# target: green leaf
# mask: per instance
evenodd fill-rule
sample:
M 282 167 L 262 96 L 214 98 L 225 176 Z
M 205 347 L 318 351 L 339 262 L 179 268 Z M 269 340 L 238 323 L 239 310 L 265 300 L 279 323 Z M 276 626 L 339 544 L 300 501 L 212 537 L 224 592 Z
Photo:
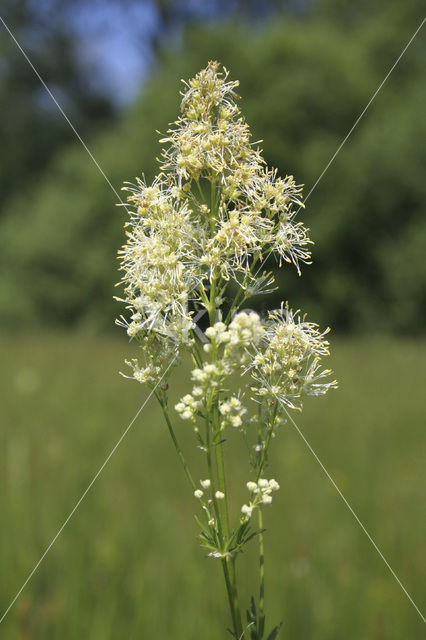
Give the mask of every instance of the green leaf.
M 266 640 L 275 640 L 281 628 L 283 623 L 281 621 L 280 624 L 275 627 L 274 628 L 268 636 Z
M 259 640 L 257 629 L 258 629 L 257 617 L 257 613 L 256 608 L 254 597 L 252 595 L 250 602 L 250 608 L 246 611 L 247 620 L 250 630 L 250 636 L 251 640 Z

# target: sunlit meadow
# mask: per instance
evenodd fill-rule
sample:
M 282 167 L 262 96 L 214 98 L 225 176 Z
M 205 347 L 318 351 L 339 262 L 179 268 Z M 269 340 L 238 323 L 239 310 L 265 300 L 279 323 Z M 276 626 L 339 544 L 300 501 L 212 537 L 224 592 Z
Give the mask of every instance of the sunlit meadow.
M 2 638 L 51 638 L 57 640 L 160 637 L 215 640 L 222 636 L 226 621 L 221 581 L 214 559 L 208 560 L 197 542 L 198 529 L 186 482 L 157 405 L 151 400 L 2 625 Z M 123 340 L 64 334 L 2 337 L 2 400 L 1 493 L 1 601 L 5 608 L 147 395 L 147 390 L 117 377 L 124 353 L 133 351 Z M 340 381 L 339 391 L 322 400 L 306 401 L 299 425 L 411 593 L 421 599 L 425 569 L 421 507 L 425 485 L 424 456 L 424 407 L 421 390 L 425 385 L 426 346 L 423 341 L 374 339 L 333 340 L 330 363 Z M 266 516 L 268 602 L 271 617 L 284 621 L 282 633 L 296 637 L 358 640 L 362 637 L 394 640 L 423 638 L 424 625 L 290 424 L 281 430 L 271 461 L 282 486 Z M 191 465 L 198 463 L 192 433 L 183 422 L 178 432 Z M 184 393 L 189 364 L 169 381 L 171 394 L 176 400 Z M 230 457 L 237 487 L 246 478 L 235 457 Z M 256 562 L 256 546 L 253 540 L 241 568 Z

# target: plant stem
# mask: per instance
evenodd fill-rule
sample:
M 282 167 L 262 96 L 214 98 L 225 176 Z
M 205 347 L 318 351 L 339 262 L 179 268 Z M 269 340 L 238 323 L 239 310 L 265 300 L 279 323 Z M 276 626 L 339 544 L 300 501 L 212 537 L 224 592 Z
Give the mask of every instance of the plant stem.
M 230 557 L 222 558 L 222 564 L 227 591 L 230 608 L 231 616 L 235 634 L 238 639 L 242 638 L 241 631 L 242 626 L 238 603 L 235 580 L 235 568 L 232 567 L 233 571 L 229 571 L 229 563 Z M 162 395 L 156 392 L 156 396 L 162 408 L 165 419 L 176 450 L 185 472 L 193 490 L 195 490 L 196 486 L 192 476 L 176 437 L 168 414 L 167 405 L 167 399 Z M 208 422 L 206 420 L 206 438 L 207 460 L 210 478 L 212 483 L 213 499 L 218 525 L 219 535 L 223 545 L 223 536 L 221 519 L 216 499 L 214 495 L 214 481 L 211 460 L 211 455 L 210 430 Z
M 173 429 L 168 413 L 167 404 L 167 400 L 162 396 L 156 392 L 155 394 L 162 408 L 163 413 L 165 418 L 168 429 L 177 453 L 182 464 L 185 473 L 188 480 L 191 485 L 192 489 L 195 491 L 197 487 L 193 479 L 190 471 L 181 449 Z
M 241 613 L 239 608 L 238 593 L 236 571 L 235 557 L 227 557 L 226 560 L 229 568 L 230 580 L 232 588 L 232 595 L 233 603 L 232 605 L 235 612 L 236 623 L 235 630 L 236 636 L 238 640 L 244 640 L 244 633 L 242 625 Z
M 228 504 L 226 487 L 226 483 L 224 465 L 222 442 L 218 442 L 215 447 L 216 463 L 218 478 L 218 483 L 220 491 L 224 493 L 225 497 L 221 502 L 222 505 L 221 510 L 224 528 L 224 535 L 228 538 L 230 533 Z M 218 423 L 218 409 L 216 405 L 213 409 L 214 421 Z M 220 430 L 217 430 L 217 426 L 215 423 L 216 433 L 216 438 L 220 437 Z
M 229 572 L 228 563 L 229 558 L 222 558 L 222 564 L 227 591 L 232 621 L 233 623 L 234 633 L 237 639 L 240 640 L 240 628 L 237 613 L 234 602 L 235 602 L 235 590 L 231 581 Z
M 259 574 L 260 578 L 259 597 L 259 607 L 258 632 L 259 640 L 262 640 L 264 632 L 265 621 L 264 606 L 264 589 L 265 585 L 264 562 L 264 550 L 263 527 L 263 516 L 261 507 L 258 508 L 258 516 L 259 532 L 258 536 L 259 542 Z
M 244 638 L 243 634 L 241 616 L 238 599 L 238 593 L 236 575 L 235 558 L 227 556 L 225 560 L 226 569 L 225 578 L 228 587 L 228 581 L 229 581 L 231 589 L 228 593 L 229 602 L 231 611 L 234 620 L 234 629 L 237 635 L 238 640 Z M 225 539 L 229 539 L 230 530 L 229 521 L 228 501 L 227 496 L 224 463 L 222 442 L 218 442 L 215 449 L 219 488 L 226 495 L 221 502 L 221 517 L 223 520 L 223 529 Z M 214 409 L 214 415 L 219 422 L 217 405 Z M 220 428 L 217 435 L 220 436 Z
M 212 498 L 217 522 L 219 537 L 222 547 L 223 545 L 223 534 L 221 517 L 217 499 L 215 495 L 215 480 L 213 470 L 212 460 L 211 453 L 211 444 L 210 421 L 206 418 L 206 454 L 208 473 L 211 484 Z
M 275 421 L 278 408 L 278 404 L 279 403 L 275 402 L 274 410 L 273 410 L 271 418 L 269 427 L 267 431 L 267 435 L 265 443 L 263 449 L 262 454 L 257 473 L 256 482 L 258 481 L 262 473 L 265 464 L 268 451 L 273 432 L 274 428 Z
M 224 551 L 230 536 L 230 531 L 228 505 L 228 498 L 226 488 L 225 470 L 222 443 L 220 439 L 220 420 L 218 402 L 218 398 L 212 393 L 209 407 L 212 414 L 212 421 L 206 420 L 208 438 L 206 438 L 207 458 L 212 486 L 213 499 L 218 520 L 218 529 Z M 227 556 L 222 558 L 222 564 L 228 597 L 231 616 L 236 640 L 243 640 L 244 636 L 240 611 L 239 607 L 235 565 L 235 558 Z M 210 293 L 208 305 L 208 310 L 210 326 L 214 325 L 216 321 L 216 295 L 218 280 L 217 274 L 213 271 L 210 281 Z M 214 494 L 213 479 L 210 450 L 213 444 L 219 490 L 224 494 L 224 498 L 220 501 L 220 509 Z M 211 194 L 210 225 L 214 232 L 219 193 L 216 199 L 216 180 L 211 179 Z M 211 363 L 217 362 L 218 353 L 216 344 L 211 350 Z M 213 432 L 213 443 L 210 439 L 210 424 Z

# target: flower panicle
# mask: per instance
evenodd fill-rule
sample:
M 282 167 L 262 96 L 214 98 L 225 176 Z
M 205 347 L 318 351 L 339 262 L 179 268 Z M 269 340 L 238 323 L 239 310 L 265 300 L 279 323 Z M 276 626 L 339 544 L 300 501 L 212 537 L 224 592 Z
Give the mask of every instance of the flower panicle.
M 262 270 L 268 257 L 273 254 L 279 266 L 290 263 L 300 276 L 302 264 L 311 264 L 311 241 L 308 228 L 297 217 L 303 207 L 302 188 L 291 175 L 280 177 L 276 168 L 267 167 L 257 142 L 252 142 L 250 129 L 237 104 L 237 81 L 229 80 L 229 72 L 213 60 L 183 87 L 180 115 L 160 141 L 163 146 L 159 173 L 149 185 L 143 175 L 122 187 L 127 193 L 125 241 L 119 252 L 122 294 L 117 298 L 128 311 L 116 321 L 139 346 L 140 357 L 125 361 L 129 371 L 121 375 L 151 387 L 160 403 L 171 437 L 192 489 L 200 518 L 196 516 L 201 532 L 198 538 L 210 557 L 222 559 L 228 590 L 235 638 L 243 638 L 244 632 L 238 611 L 234 571 L 227 573 L 244 546 L 255 536 L 259 536 L 261 601 L 263 596 L 263 537 L 262 510 L 272 503 L 279 482 L 263 477 L 270 460 L 269 449 L 281 426 L 287 422 L 290 410 L 300 410 L 305 396 L 321 396 L 338 385 L 321 361 L 329 355 L 328 332 L 285 304 L 264 316 L 245 308 L 250 297 L 276 289 L 273 273 Z M 233 522 L 229 516 L 230 496 L 222 448 L 224 442 L 233 442 L 232 431 L 244 439 L 254 479 L 246 483 L 249 494 Z M 175 417 L 190 425 L 206 464 L 205 476 L 196 485 L 176 436 L 170 411 L 173 405 Z M 168 378 L 184 349 L 192 359 L 191 386 L 179 400 L 169 407 Z M 263 638 L 263 610 L 257 624 L 254 603 L 250 619 Z M 258 529 L 253 528 L 253 513 L 258 515 Z M 276 636 L 278 626 L 267 637 Z M 206 318 L 209 326 L 202 331 Z
M 164 145 L 161 171 L 150 185 L 143 176 L 124 186 L 128 196 L 130 218 L 126 225 L 127 240 L 119 252 L 123 294 L 120 299 L 130 312 L 129 320 L 118 320 L 131 338 L 143 339 L 146 333 L 153 332 L 165 345 L 171 343 L 176 347 L 190 347 L 194 342 L 194 319 L 196 310 L 207 305 L 212 278 L 220 278 L 224 284 L 234 281 L 243 292 L 243 298 L 274 290 L 274 275 L 254 273 L 253 265 L 272 253 L 281 262 L 293 264 L 300 275 L 300 264 L 311 262 L 309 230 L 296 217 L 303 205 L 302 189 L 290 174 L 281 179 L 276 169 L 267 167 L 260 150 L 253 145 L 249 128 L 236 103 L 238 82 L 229 80 L 229 71 L 212 61 L 192 79 L 184 82 L 180 116 L 161 140 Z M 317 327 L 285 307 L 264 321 L 256 314 L 239 313 L 204 345 L 204 353 L 210 354 L 213 342 L 221 350 L 223 363 L 221 373 L 209 380 L 220 388 L 224 379 L 239 367 L 255 377 L 258 390 L 257 396 L 284 398 L 287 406 L 298 406 L 301 395 L 318 394 L 328 389 L 318 359 L 328 354 L 328 343 Z M 135 378 L 143 380 L 143 374 L 136 373 Z M 190 415 L 188 406 L 181 414 Z M 207 198 L 210 184 L 211 198 Z M 236 423 L 243 418 L 235 416 Z

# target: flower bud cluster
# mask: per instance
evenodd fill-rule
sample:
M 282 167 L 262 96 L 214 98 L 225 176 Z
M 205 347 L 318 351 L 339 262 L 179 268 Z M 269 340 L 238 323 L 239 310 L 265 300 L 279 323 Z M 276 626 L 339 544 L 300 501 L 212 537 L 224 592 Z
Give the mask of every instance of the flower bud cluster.
M 235 315 L 228 327 L 222 322 L 217 322 L 206 330 L 205 334 L 214 344 L 218 345 L 225 344 L 224 357 L 223 362 L 228 363 L 234 360 L 238 354 L 241 355 L 245 349 L 251 346 L 255 346 L 259 343 L 265 332 L 259 315 L 253 311 L 248 312 L 242 311 Z M 203 349 L 207 352 L 211 352 L 211 346 L 207 344 Z
M 204 492 L 203 490 L 209 489 L 211 486 L 211 481 L 208 477 L 207 479 L 201 480 L 200 479 L 200 484 L 202 488 L 203 489 L 196 489 L 194 492 L 194 496 L 199 499 L 203 498 Z
M 223 358 L 230 366 L 237 365 L 245 365 L 249 360 L 249 349 L 256 349 L 264 335 L 265 331 L 260 318 L 258 314 L 254 311 L 248 312 L 242 311 L 235 315 L 229 326 L 228 332 L 229 336 L 224 351 Z
M 195 384 L 192 390 L 192 394 L 185 395 L 174 407 L 182 419 L 194 422 L 197 414 L 203 407 L 209 394 L 211 395 L 212 390 L 217 391 L 225 376 L 229 374 L 228 368 L 222 362 L 214 363 L 210 363 L 206 362 L 201 369 L 196 367 L 191 373 L 191 377 Z
M 265 332 L 263 325 L 259 316 L 256 312 L 252 311 L 248 313 L 242 311 L 235 315 L 229 326 L 229 349 L 249 347 L 258 344 Z
M 201 369 L 199 368 L 194 369 L 191 373 L 191 378 L 198 384 L 201 389 L 206 390 L 218 387 L 223 378 L 226 373 L 224 366 L 221 362 L 215 363 L 210 363 L 206 362 Z
M 216 500 L 223 500 L 225 497 L 225 493 L 219 490 L 216 490 L 214 496 Z M 207 480 L 201 480 L 200 483 L 203 488 L 204 489 L 208 489 L 211 487 L 211 483 L 210 479 L 205 479 Z M 194 496 L 199 499 L 201 499 L 204 495 L 204 491 L 200 489 L 196 489 L 194 492 Z M 209 502 L 211 501 L 210 499 Z
M 225 323 L 221 322 L 217 322 L 212 326 L 208 327 L 205 332 L 206 337 L 213 341 L 217 344 L 221 344 L 227 342 L 229 339 L 229 335 L 227 331 L 227 327 Z
M 212 343 L 218 346 L 224 343 L 228 342 L 230 336 L 225 323 L 221 322 L 217 322 L 212 326 L 208 327 L 205 332 L 205 336 L 210 339 L 211 343 Z M 206 343 L 203 348 L 206 353 L 210 353 L 212 344 Z
M 261 478 L 257 482 L 249 481 L 246 485 L 251 494 L 249 503 L 245 504 L 241 507 L 242 519 L 244 521 L 250 519 L 255 508 L 261 505 L 272 504 L 272 493 L 276 491 L 280 488 L 278 483 L 274 479 L 268 480 Z
M 221 417 L 221 430 L 225 429 L 229 425 L 236 428 L 241 428 L 243 424 L 243 416 L 247 413 L 247 409 L 242 404 L 240 399 L 236 396 L 232 396 L 228 399 L 219 403 L 219 410 Z
M 187 394 L 175 405 L 175 409 L 180 415 L 183 420 L 189 420 L 195 422 L 197 412 L 201 409 L 202 405 L 201 400 L 196 400 L 193 395 Z

